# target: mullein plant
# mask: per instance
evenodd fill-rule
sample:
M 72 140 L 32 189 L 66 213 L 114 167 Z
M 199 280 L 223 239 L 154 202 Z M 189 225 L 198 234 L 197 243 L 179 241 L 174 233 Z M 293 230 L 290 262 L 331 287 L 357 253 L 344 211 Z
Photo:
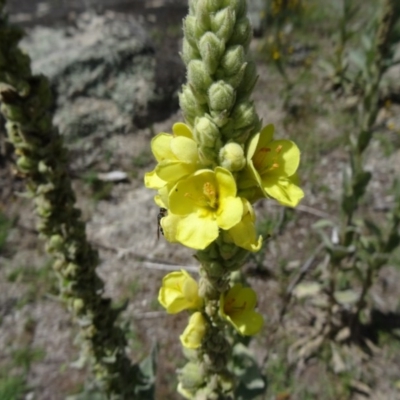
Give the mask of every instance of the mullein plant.
M 380 269 L 389 261 L 392 252 L 400 245 L 399 213 L 400 209 L 400 184 L 396 177 L 393 182 L 394 204 L 393 209 L 388 213 L 386 226 L 380 226 L 373 221 L 359 216 L 357 212 L 372 176 L 371 172 L 365 169 L 365 153 L 372 139 L 380 104 L 380 84 L 382 76 L 389 67 L 395 64 L 395 33 L 393 29 L 400 16 L 400 6 L 397 0 L 384 0 L 375 35 L 371 38 L 364 38 L 364 63 L 360 63 L 363 86 L 359 104 L 358 125 L 349 140 L 350 163 L 344 172 L 341 206 L 341 224 L 337 225 L 330 221 L 321 221 L 315 225 L 320 231 L 327 254 L 327 268 L 320 272 L 322 277 L 325 278 L 323 291 L 327 296 L 326 302 L 322 302 L 324 313 L 318 314 L 323 320 L 316 322 L 317 330 L 313 339 L 315 346 L 306 345 L 307 350 L 314 351 L 327 339 L 343 341 L 350 339 L 363 342 L 360 325 L 368 319 L 370 290 Z M 327 226 L 333 227 L 333 232 L 330 238 L 322 229 Z M 304 349 L 300 351 L 306 358 L 310 355 Z
M 160 133 L 153 138 L 151 145 L 157 164 L 154 170 L 145 175 L 145 187 L 157 190 L 155 202 L 159 207 L 167 210 L 167 215 L 161 219 L 161 228 L 166 240 L 197 250 L 196 257 L 200 264 L 198 282 L 184 270 L 173 272 L 164 277 L 159 294 L 159 301 L 169 314 L 187 310 L 190 314 L 188 325 L 179 338 L 189 362 L 179 371 L 178 391 L 187 399 L 235 399 L 235 380 L 229 367 L 232 354 L 234 331 L 243 336 L 255 335 L 263 327 L 263 318 L 256 310 L 257 294 L 249 287 L 231 279 L 232 272 L 239 271 L 249 253 L 259 251 L 263 239 L 256 234 L 253 203 L 262 198 L 271 198 L 288 207 L 295 207 L 303 196 L 303 192 L 299 187 L 296 173 L 300 159 L 299 149 L 292 141 L 275 139 L 273 125 L 263 127 L 250 97 L 257 80 L 255 65 L 249 58 L 248 49 L 253 33 L 246 14 L 246 0 L 190 0 L 189 14 L 185 19 L 182 58 L 187 67 L 187 81 L 180 94 L 180 104 L 185 121 L 177 123 L 172 127 L 172 133 Z
M 133 364 L 126 353 L 127 342 L 124 331 L 116 323 L 121 310 L 112 307 L 111 300 L 103 296 L 104 284 L 95 272 L 99 261 L 98 252 L 90 246 L 87 240 L 80 210 L 75 207 L 75 198 L 68 173 L 67 160 L 67 153 L 60 135 L 52 125 L 52 116 L 49 112 L 51 105 L 51 91 L 47 80 L 43 75 L 32 76 L 29 57 L 18 48 L 18 44 L 23 35 L 23 31 L 9 25 L 4 10 L 5 0 L 0 0 L 0 109 L 6 120 L 6 128 L 9 140 L 15 148 L 17 174 L 26 180 L 26 196 L 33 200 L 39 220 L 38 229 L 40 236 L 46 240 L 46 249 L 54 258 L 54 269 L 59 279 L 61 296 L 74 317 L 79 329 L 79 336 L 81 347 L 81 361 L 89 363 L 96 378 L 98 387 L 111 399 L 152 399 L 151 379 L 147 380 L 139 365 Z

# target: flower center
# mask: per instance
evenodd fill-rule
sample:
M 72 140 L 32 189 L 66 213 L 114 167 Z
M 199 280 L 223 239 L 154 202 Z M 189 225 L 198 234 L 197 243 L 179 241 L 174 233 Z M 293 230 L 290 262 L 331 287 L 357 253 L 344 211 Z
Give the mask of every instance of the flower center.
M 267 172 L 270 172 L 278 168 L 279 168 L 278 157 L 282 150 L 282 145 L 278 145 L 273 151 L 271 148 L 264 147 L 258 150 L 252 158 L 253 164 L 256 169 L 261 175 Z
M 218 194 L 213 184 L 209 182 L 204 182 L 201 195 L 194 196 L 190 193 L 185 193 L 185 197 L 191 200 L 195 203 L 197 207 L 204 209 L 208 209 L 207 214 L 210 208 L 214 210 L 218 209 Z
M 214 187 L 210 182 L 206 182 L 203 186 L 203 193 L 205 197 L 207 205 L 213 209 L 217 208 L 218 204 L 218 196 Z
M 237 303 L 235 298 L 233 298 L 224 303 L 224 311 L 226 315 L 230 315 L 231 316 L 237 313 L 243 312 L 246 308 L 246 302 L 242 303 L 244 304 L 239 304 Z

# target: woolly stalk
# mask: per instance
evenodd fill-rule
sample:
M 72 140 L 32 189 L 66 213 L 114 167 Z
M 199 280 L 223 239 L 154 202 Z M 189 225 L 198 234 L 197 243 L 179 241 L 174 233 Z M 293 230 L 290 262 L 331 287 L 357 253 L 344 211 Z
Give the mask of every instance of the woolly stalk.
M 52 125 L 52 117 L 49 111 L 51 104 L 51 95 L 48 81 L 44 76 L 32 76 L 29 57 L 18 49 L 18 44 L 23 35 L 22 31 L 9 25 L 3 9 L 6 1 L 0 0 L 0 97 L 1 111 L 7 121 L 6 126 L 9 140 L 15 147 L 18 174 L 26 180 L 27 194 L 34 202 L 39 221 L 38 229 L 41 236 L 45 238 L 47 251 L 55 258 L 54 269 L 59 278 L 61 295 L 78 325 L 82 348 L 81 357 L 90 364 L 100 386 L 111 399 L 140 399 L 139 385 L 142 381 L 139 367 L 132 364 L 126 353 L 127 342 L 123 331 L 117 326 L 116 321 L 120 311 L 112 308 L 111 300 L 102 296 L 105 285 L 95 272 L 99 261 L 97 251 L 90 246 L 85 233 L 85 225 L 81 218 L 81 213 L 75 206 L 75 196 L 72 190 L 67 165 L 67 153 L 60 135 Z

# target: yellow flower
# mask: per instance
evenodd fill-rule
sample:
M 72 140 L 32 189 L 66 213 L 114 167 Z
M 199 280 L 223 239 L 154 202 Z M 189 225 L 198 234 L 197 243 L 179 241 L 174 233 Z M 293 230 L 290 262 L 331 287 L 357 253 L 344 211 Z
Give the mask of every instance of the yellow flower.
M 261 189 L 264 196 L 273 198 L 283 205 L 291 207 L 295 207 L 304 196 L 303 191 L 297 185 L 297 177 L 296 172 L 298 168 L 300 160 L 300 152 L 296 144 L 288 140 L 273 140 L 274 126 L 268 125 L 250 139 L 247 151 L 247 165 L 244 171 L 240 174 L 238 186 L 244 192 L 254 190 L 254 187 Z M 248 198 L 252 201 L 256 198 Z
M 190 349 L 194 349 L 199 348 L 201 344 L 206 331 L 206 321 L 204 317 L 201 312 L 196 312 L 189 318 L 189 323 L 183 333 L 180 337 L 181 342 L 183 346 Z
M 170 192 L 168 200 L 169 206 L 169 214 L 161 222 L 166 239 L 172 242 L 178 242 L 195 249 L 204 249 L 218 237 L 220 228 L 226 230 L 230 229 L 241 221 L 243 213 L 243 204 L 240 198 L 236 197 L 237 191 L 235 179 L 229 171 L 218 166 L 215 171 L 207 170 L 199 170 L 187 178 L 179 181 Z
M 152 189 L 161 189 L 168 183 L 175 183 L 180 179 L 195 172 L 199 167 L 199 159 L 197 143 L 194 141 L 192 133 L 189 127 L 182 123 L 176 123 L 173 127 L 173 134 L 161 133 L 155 136 L 152 140 L 151 145 L 152 151 L 158 163 L 154 170 L 145 174 L 145 186 Z
M 237 284 L 220 297 L 220 315 L 225 319 L 230 322 L 239 333 L 243 335 L 253 335 L 259 332 L 263 325 L 263 320 L 262 315 L 254 311 L 257 302 L 256 293 L 251 288 L 242 286 L 242 284 Z
M 262 245 L 262 235 L 257 238 L 255 226 L 255 216 L 254 211 L 251 205 L 248 200 L 242 198 L 243 206 L 243 215 L 241 221 L 229 230 L 228 232 L 232 239 L 234 243 L 238 246 L 246 249 L 253 252 L 259 251 Z
M 198 294 L 198 283 L 184 270 L 179 271 L 175 271 L 166 275 L 163 279 L 162 286 L 159 292 L 158 300 L 168 313 L 174 314 L 187 309 L 200 309 L 203 304 L 203 299 Z

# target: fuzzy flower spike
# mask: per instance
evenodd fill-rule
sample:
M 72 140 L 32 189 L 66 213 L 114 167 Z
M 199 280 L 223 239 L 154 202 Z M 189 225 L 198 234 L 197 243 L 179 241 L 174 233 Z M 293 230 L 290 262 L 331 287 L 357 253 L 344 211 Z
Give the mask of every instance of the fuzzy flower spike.
M 295 181 L 301 155 L 297 146 L 289 140 L 274 140 L 272 124 L 263 129 L 250 96 L 257 81 L 255 64 L 248 55 L 252 31 L 247 15 L 246 0 L 189 0 L 189 14 L 185 19 L 182 58 L 187 68 L 187 82 L 182 88 L 179 98 L 185 123 L 174 124 L 172 135 L 161 133 L 152 140 L 152 150 L 157 161 L 156 167 L 144 177 L 146 186 L 159 191 L 155 198 L 156 204 L 168 210 L 160 222 L 166 240 L 198 250 L 195 257 L 200 263 L 198 283 L 184 271 L 168 274 L 163 280 L 158 299 L 169 313 L 189 312 L 188 324 L 179 337 L 189 361 L 179 372 L 178 392 L 188 399 L 231 399 L 240 397 L 235 393 L 237 381 L 231 368 L 233 348 L 238 337 L 235 331 L 242 335 L 255 335 L 263 328 L 262 315 L 255 310 L 257 297 L 252 288 L 231 284 L 231 273 L 240 269 L 249 253 L 261 250 L 262 238 L 256 234 L 256 218 L 252 203 L 261 198 L 273 198 L 283 205 L 295 207 L 304 194 Z

